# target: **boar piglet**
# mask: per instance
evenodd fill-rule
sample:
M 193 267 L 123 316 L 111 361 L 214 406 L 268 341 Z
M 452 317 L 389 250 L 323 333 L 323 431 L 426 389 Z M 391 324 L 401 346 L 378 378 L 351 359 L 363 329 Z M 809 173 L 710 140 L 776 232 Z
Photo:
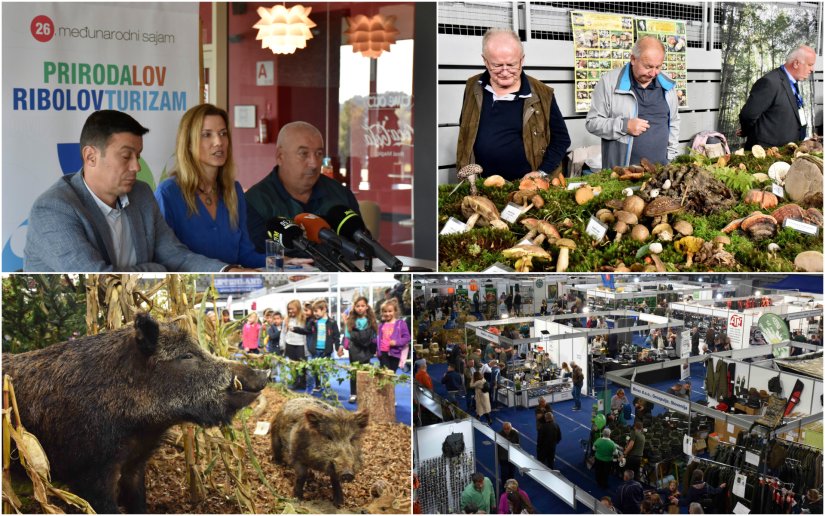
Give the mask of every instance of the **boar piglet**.
M 229 423 L 238 410 L 254 401 L 267 383 L 267 372 L 254 370 L 242 364 L 213 356 L 202 348 L 191 334 L 173 324 L 160 325 L 148 315 L 138 314 L 134 326 L 58 344 L 39 350 L 15 355 L 3 354 L 4 371 L 12 376 L 24 427 L 39 438 L 50 460 L 53 478 L 67 483 L 75 493 L 87 500 L 98 513 L 118 513 L 121 505 L 127 512 L 146 513 L 145 466 L 164 432 L 174 425 L 185 422 L 208 426 Z
M 368 411 L 363 410 L 353 413 L 343 409 L 335 408 L 315 398 L 300 397 L 289 400 L 273 418 L 271 435 L 273 458 L 276 463 L 292 465 L 296 473 L 294 496 L 299 499 L 303 499 L 303 490 L 310 469 L 325 473 L 330 477 L 333 493 L 333 503 L 339 507 L 343 504 L 343 493 L 341 482 L 351 482 L 361 465 L 361 437 L 364 429 L 368 424 Z

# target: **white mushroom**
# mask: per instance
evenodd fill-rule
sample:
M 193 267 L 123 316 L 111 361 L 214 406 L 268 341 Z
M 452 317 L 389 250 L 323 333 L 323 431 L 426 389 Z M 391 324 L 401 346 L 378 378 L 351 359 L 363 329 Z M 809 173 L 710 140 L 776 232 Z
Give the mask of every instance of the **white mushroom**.
M 777 256 L 777 252 L 781 249 L 779 245 L 775 243 L 770 243 L 767 248 L 768 252 L 771 256 L 773 260 L 776 260 Z

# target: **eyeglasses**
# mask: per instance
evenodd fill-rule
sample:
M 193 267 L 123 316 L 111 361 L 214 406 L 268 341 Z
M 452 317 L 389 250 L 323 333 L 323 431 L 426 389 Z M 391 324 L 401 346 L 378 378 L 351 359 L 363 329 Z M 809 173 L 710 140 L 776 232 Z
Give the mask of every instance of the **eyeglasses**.
M 514 63 L 493 63 L 484 58 L 485 62 L 491 71 L 495 72 L 510 71 L 517 71 L 521 66 L 521 61 Z

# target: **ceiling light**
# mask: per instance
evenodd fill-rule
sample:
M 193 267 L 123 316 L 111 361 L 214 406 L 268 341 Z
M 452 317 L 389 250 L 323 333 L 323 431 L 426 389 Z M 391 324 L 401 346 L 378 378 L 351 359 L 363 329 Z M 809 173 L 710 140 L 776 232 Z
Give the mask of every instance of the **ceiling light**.
M 276 5 L 269 9 L 262 7 L 258 7 L 257 12 L 261 19 L 252 27 L 258 29 L 256 40 L 262 40 L 262 48 L 270 48 L 274 54 L 292 54 L 299 48 L 304 49 L 306 45 L 306 41 L 314 37 L 309 30 L 317 25 L 308 18 L 312 8 L 296 5 L 288 9 L 283 5 Z

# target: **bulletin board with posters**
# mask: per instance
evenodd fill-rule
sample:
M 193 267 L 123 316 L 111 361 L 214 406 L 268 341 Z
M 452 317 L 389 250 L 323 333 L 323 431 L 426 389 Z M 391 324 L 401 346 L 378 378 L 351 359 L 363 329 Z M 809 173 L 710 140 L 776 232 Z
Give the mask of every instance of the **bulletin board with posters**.
M 603 73 L 623 65 L 629 61 L 631 49 L 634 43 L 633 30 L 634 17 L 626 15 L 598 13 L 579 11 L 571 11 L 571 20 L 574 42 L 575 64 L 575 112 L 585 112 L 589 110 L 593 91 Z
M 685 22 L 647 18 L 636 18 L 636 39 L 649 35 L 657 37 L 665 45 L 665 59 L 661 70 L 676 82 L 678 103 L 679 107 L 687 107 L 688 103 L 686 86 L 687 82 L 686 50 L 687 46 Z

